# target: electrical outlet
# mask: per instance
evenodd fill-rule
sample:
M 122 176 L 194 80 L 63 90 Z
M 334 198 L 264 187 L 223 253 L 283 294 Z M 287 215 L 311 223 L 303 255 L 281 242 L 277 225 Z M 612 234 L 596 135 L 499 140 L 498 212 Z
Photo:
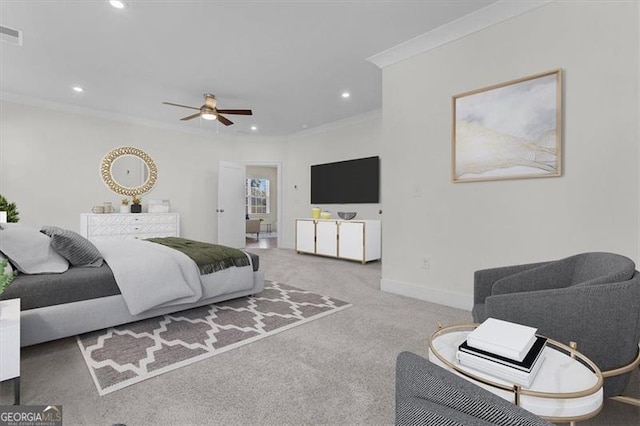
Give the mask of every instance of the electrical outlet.
M 431 257 L 429 256 L 424 256 L 422 262 L 422 268 L 425 269 L 430 269 L 431 265 Z

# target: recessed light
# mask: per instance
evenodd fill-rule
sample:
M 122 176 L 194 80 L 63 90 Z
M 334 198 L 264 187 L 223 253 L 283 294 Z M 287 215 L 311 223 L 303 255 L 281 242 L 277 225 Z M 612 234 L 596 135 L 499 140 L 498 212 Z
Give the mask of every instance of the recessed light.
M 251 125 L 251 130 L 253 131 L 257 131 L 257 126 L 253 125 L 252 127 Z
M 341 98 L 348 98 L 350 97 L 350 93 L 345 91 L 346 92 L 343 92 L 341 96 L 343 97 Z
M 82 87 L 78 86 L 75 86 L 71 89 L 74 91 L 79 93 L 84 92 L 84 89 Z
M 115 8 L 120 9 L 124 9 L 126 6 L 127 8 L 127 3 L 125 1 L 121 0 L 109 0 L 110 5 Z

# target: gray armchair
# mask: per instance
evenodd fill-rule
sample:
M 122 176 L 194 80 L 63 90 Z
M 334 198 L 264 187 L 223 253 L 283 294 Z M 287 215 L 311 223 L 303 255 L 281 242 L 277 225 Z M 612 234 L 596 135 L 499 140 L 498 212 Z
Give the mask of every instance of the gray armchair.
M 403 352 L 398 356 L 396 366 L 396 424 L 404 426 L 426 425 L 443 426 L 485 426 L 489 425 L 506 426 L 548 426 L 552 424 L 450 372 L 413 353 Z
M 474 278 L 474 298 L 473 317 L 476 322 L 481 322 L 490 317 L 506 320 L 538 328 L 539 333 L 566 344 L 571 340 L 577 343 L 577 349 L 591 359 L 603 372 L 628 365 L 637 356 L 640 337 L 640 273 L 636 271 L 634 262 L 626 257 L 611 253 L 584 253 L 556 261 L 489 269 L 476 271 Z M 630 373 L 607 378 L 604 385 L 605 397 L 620 395 L 628 384 Z
M 256 239 L 259 239 L 259 235 L 261 226 L 261 222 L 260 219 L 247 219 L 246 222 L 246 232 L 247 234 L 254 233 L 256 234 Z

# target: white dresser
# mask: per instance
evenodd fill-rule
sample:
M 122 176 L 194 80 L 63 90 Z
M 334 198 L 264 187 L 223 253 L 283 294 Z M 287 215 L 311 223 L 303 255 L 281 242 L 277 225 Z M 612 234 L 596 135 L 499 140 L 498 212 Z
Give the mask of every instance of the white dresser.
M 136 239 L 141 239 L 159 237 L 179 237 L 179 213 L 137 213 L 133 214 L 113 213 L 110 214 L 82 214 L 80 224 L 80 234 L 92 241 L 105 240 Z

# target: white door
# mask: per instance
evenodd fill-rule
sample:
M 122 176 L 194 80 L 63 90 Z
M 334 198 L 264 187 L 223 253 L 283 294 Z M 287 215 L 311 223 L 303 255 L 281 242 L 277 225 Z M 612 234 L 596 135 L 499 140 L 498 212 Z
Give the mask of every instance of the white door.
M 341 222 L 339 228 L 339 257 L 353 260 L 364 261 L 364 223 L 348 222 Z
M 316 254 L 328 256 L 337 257 L 337 225 L 335 221 L 325 221 L 319 220 L 316 225 Z
M 315 253 L 315 225 L 313 220 L 296 220 L 296 251 L 300 252 L 311 253 Z
M 236 248 L 240 248 L 245 246 L 246 188 L 245 166 L 241 164 L 219 161 L 218 184 L 218 205 L 216 210 L 218 222 L 218 244 Z

